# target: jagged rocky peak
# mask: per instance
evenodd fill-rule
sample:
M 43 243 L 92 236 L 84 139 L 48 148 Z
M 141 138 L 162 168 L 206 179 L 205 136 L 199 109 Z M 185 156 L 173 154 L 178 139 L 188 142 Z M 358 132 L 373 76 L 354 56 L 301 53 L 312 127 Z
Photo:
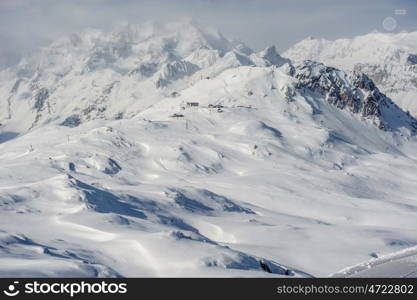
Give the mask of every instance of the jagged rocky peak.
M 25 130 L 50 123 L 61 124 L 72 127 L 93 119 L 131 118 L 171 94 L 177 94 L 203 80 L 203 86 L 211 83 L 204 80 L 215 78 L 225 71 L 243 67 L 265 68 L 269 73 L 277 68 L 297 83 L 295 88 L 282 83 L 284 96 L 290 98 L 298 91 L 308 89 L 323 95 L 327 101 L 340 109 L 346 109 L 365 118 L 371 119 L 381 129 L 395 128 L 400 126 L 392 126 L 388 116 L 393 112 L 405 120 L 411 120 L 379 91 L 370 79 L 359 72 L 348 73 L 311 61 L 294 64 L 288 59 L 281 57 L 277 52 L 275 46 L 270 46 L 259 52 L 254 52 L 242 43 L 227 39 L 217 31 L 204 28 L 192 22 L 184 23 L 159 24 L 149 23 L 142 25 L 123 25 L 108 33 L 90 29 L 61 39 L 44 48 L 36 55 L 28 59 L 13 70 L 8 78 L 0 82 L 0 90 L 6 109 L 0 116 L 19 123 L 19 130 Z M 21 100 L 28 101 L 28 106 L 20 106 Z M 26 114 L 24 121 L 17 117 Z
M 276 50 L 276 47 L 274 45 L 266 47 L 264 50 L 262 50 L 256 53 L 252 53 L 248 56 L 254 65 L 258 66 L 262 66 L 266 67 L 271 66 L 281 67 L 283 65 L 287 63 L 290 63 L 290 60 L 285 58 L 281 57 Z
M 275 46 L 273 45 L 266 48 L 259 53 L 259 56 L 264 59 L 272 65 L 279 66 L 277 67 L 281 66 L 286 63 L 288 63 L 291 61 L 288 59 L 286 59 L 280 56 L 277 51 Z
M 182 60 L 175 60 L 175 61 L 165 64 L 159 73 L 158 78 L 156 82 L 156 87 L 163 87 L 167 85 L 172 81 L 186 77 L 191 75 L 195 73 L 199 68 L 198 66 L 193 64 L 190 62 Z
M 324 39 L 306 39 L 296 44 L 286 51 L 283 56 L 295 61 L 310 60 L 319 61 L 327 65 L 335 67 L 343 70 L 355 70 L 364 73 L 369 76 L 382 92 L 391 98 L 403 109 L 417 117 L 417 102 L 415 101 L 417 93 L 417 81 L 416 77 L 417 69 L 417 31 L 415 32 L 405 32 L 388 34 L 375 32 L 349 39 L 328 40 Z
M 417 65 L 417 54 L 409 54 L 407 58 L 407 63 L 411 65 Z
M 402 110 L 389 98 L 379 91 L 379 90 L 370 78 L 363 73 L 355 71 L 349 72 L 345 72 L 314 61 L 307 60 L 295 65 L 295 70 L 294 77 L 298 80 L 296 83 L 296 89 L 302 91 L 307 89 L 313 92 L 321 95 L 331 104 L 342 110 L 346 109 L 352 113 L 358 114 L 364 118 L 371 120 L 379 129 L 386 130 L 396 130 L 403 127 L 409 129 L 412 134 L 417 134 L 417 120 Z
M 206 68 L 212 66 L 217 60 L 223 56 L 222 52 L 216 49 L 211 49 L 206 46 L 202 46 L 197 50 L 187 57 L 186 60 L 196 65 L 201 68 Z

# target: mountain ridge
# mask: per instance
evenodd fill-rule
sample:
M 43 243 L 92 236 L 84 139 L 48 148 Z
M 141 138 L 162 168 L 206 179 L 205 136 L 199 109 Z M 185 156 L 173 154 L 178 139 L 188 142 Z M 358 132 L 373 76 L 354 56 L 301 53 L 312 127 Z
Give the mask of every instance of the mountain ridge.
M 27 61 L 23 60 L 16 68 L 3 72 L 3 78 L 9 76 L 9 80 L 4 80 L 0 90 L 7 101 L 7 111 L 3 111 L 2 122 L 12 119 L 13 110 L 17 110 L 21 113 L 26 110 L 26 119 L 32 123 L 24 125 L 26 130 L 59 119 L 61 124 L 75 125 L 96 118 L 112 119 L 133 116 L 147 107 L 169 95 L 173 95 L 201 80 L 215 77 L 225 70 L 242 66 L 271 67 L 281 67 L 287 64 L 290 70 L 295 69 L 290 60 L 280 57 L 273 45 L 257 53 L 241 43 L 232 42 L 216 31 L 204 30 L 193 23 L 175 23 L 163 25 L 157 24 L 133 25 L 129 24 L 106 33 L 91 29 L 57 40 Z M 372 115 L 378 119 L 377 126 L 381 128 L 389 128 L 387 121 L 382 121 L 382 114 L 379 110 L 379 99 L 383 99 L 383 104 L 392 102 L 382 95 L 372 82 L 372 90 L 368 89 L 378 100 L 366 98 L 367 105 L 374 103 L 372 113 L 363 114 L 364 118 Z M 353 89 L 346 86 L 353 83 L 359 75 L 350 76 L 350 84 L 345 80 L 333 82 L 329 79 L 335 76 L 329 75 L 326 80 L 334 86 L 327 86 L 326 89 L 339 89 L 338 82 L 346 83 L 342 89 Z M 295 90 L 308 85 L 301 82 L 302 72 L 297 70 L 295 77 L 300 83 L 295 85 Z M 413 119 L 408 116 L 403 116 L 411 125 L 411 131 L 415 127 Z M 23 116 L 17 116 L 18 122 L 22 123 Z M 354 102 L 360 104 L 359 97 Z M 346 93 L 337 95 L 345 97 Z M 306 68 L 305 64 L 298 68 Z M 358 112 L 353 108 L 352 113 Z
M 414 58 L 417 52 L 417 32 L 407 32 L 392 34 L 376 32 L 350 39 L 338 39 L 333 41 L 329 40 L 310 38 L 299 42 L 283 53 L 283 56 L 297 61 L 306 59 L 319 61 L 327 65 L 345 70 L 353 70 L 367 74 L 375 83 L 380 89 L 384 93 L 391 98 L 401 107 L 415 116 L 417 113 L 417 105 L 415 100 L 417 96 L 417 86 L 415 80 L 417 69 Z
M 151 26 L 137 27 L 131 25 L 123 30 L 118 29 L 116 36 L 89 30 L 85 39 L 67 38 L 46 49 L 41 63 L 27 64 L 0 73 L 0 123 L 0 248 L 1 276 L 130 277 L 299 277 L 326 276 L 379 255 L 394 252 L 417 245 L 416 207 L 414 194 L 417 163 L 415 121 L 380 91 L 370 78 L 357 71 L 344 71 L 313 61 L 293 62 L 279 55 L 273 46 L 257 52 L 214 33 L 206 43 L 195 27 L 184 25 L 162 27 L 162 33 Z M 77 49 L 72 43 L 86 45 Z

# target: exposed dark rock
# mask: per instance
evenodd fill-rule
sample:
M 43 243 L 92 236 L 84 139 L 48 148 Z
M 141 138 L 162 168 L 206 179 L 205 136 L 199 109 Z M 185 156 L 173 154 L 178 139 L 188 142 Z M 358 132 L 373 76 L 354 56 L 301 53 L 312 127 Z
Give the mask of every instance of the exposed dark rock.
M 34 98 L 35 103 L 34 104 L 33 108 L 37 110 L 38 112 L 42 110 L 44 106 L 45 102 L 48 98 L 49 97 L 49 93 L 48 89 L 44 88 L 42 88 L 38 90 Z
M 272 273 L 272 272 L 270 268 L 266 262 L 262 259 L 260 261 L 260 265 L 263 270 L 268 273 Z
M 116 161 L 110 158 L 108 160 L 108 166 L 105 168 L 104 173 L 111 175 L 117 174 L 117 173 L 121 171 L 122 168 L 121 167 Z
M 80 125 L 81 123 L 81 119 L 79 115 L 75 114 L 66 118 L 60 125 L 70 127 L 76 127 Z
M 200 69 L 199 67 L 187 61 L 181 60 L 175 60 L 175 61 L 165 64 L 161 70 L 158 78 L 155 84 L 157 88 L 161 88 L 167 86 L 173 80 L 180 79 L 193 74 Z
M 123 119 L 124 113 L 123 112 L 119 112 L 115 115 L 114 119 L 116 120 L 120 120 Z
M 380 92 L 371 79 L 366 75 L 360 72 L 354 71 L 350 73 L 346 73 L 335 68 L 329 67 L 317 62 L 311 61 L 305 61 L 296 66 L 296 71 L 294 75 L 298 80 L 295 86 L 297 90 L 303 90 L 308 89 L 316 93 L 323 95 L 328 102 L 340 109 L 346 109 L 352 113 L 359 114 L 364 118 L 372 120 L 375 125 L 382 130 L 388 130 L 403 126 L 409 128 L 414 135 L 417 131 L 417 120 L 412 117 L 403 111 L 390 99 Z M 394 118 L 402 120 L 400 124 L 394 124 L 390 121 Z
M 70 162 L 68 166 L 70 171 L 76 171 L 75 164 L 72 162 Z
M 409 54 L 409 55 L 407 59 L 407 63 L 410 64 L 414 65 L 417 64 L 417 54 Z

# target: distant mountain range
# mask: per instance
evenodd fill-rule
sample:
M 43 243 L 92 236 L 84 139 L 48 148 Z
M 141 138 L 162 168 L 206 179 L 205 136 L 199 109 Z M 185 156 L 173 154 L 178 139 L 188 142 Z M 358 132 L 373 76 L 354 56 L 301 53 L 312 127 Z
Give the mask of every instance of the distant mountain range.
M 405 33 L 394 34 L 382 33 L 372 33 L 350 39 L 339 39 L 334 41 L 322 39 L 308 38 L 298 43 L 286 51 L 283 55 L 293 60 L 312 60 L 319 61 L 327 65 L 346 70 L 353 70 L 364 73 L 371 78 L 381 91 L 391 98 L 402 108 L 415 116 L 417 115 L 417 32 Z
M 417 245 L 417 180 L 417 125 L 411 100 L 415 91 L 414 33 L 394 35 L 372 34 L 350 40 L 329 41 L 310 39 L 301 42 L 280 56 L 273 45 L 258 52 L 217 32 L 192 23 L 150 24 L 121 26 L 108 33 L 90 29 L 60 39 L 0 74 L 0 276 L 63 276 L 67 277 L 138 276 L 190 277 L 213 276 L 300 276 L 351 276 L 364 269 L 362 262 Z M 414 274 L 414 269 L 397 255 L 396 274 Z M 370 274 L 382 274 L 383 265 Z M 337 271 L 353 265 L 346 273 Z

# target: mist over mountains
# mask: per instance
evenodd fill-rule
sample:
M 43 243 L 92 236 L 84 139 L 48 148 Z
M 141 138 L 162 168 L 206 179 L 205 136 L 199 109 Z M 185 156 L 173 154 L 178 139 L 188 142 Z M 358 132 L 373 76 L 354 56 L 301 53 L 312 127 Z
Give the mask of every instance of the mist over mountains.
M 0 72 L 0 256 L 2 276 L 166 276 L 170 277 L 209 276 L 327 276 L 331 274 L 351 276 L 364 270 L 360 265 L 339 273 L 341 269 L 408 248 L 406 257 L 412 261 L 416 244 L 416 144 L 417 122 L 414 111 L 413 94 L 415 33 L 396 35 L 372 34 L 350 40 L 331 41 L 312 39 L 304 40 L 280 55 L 274 45 L 256 52 L 244 44 L 193 22 L 124 25 L 107 32 L 91 29 L 63 37 L 25 58 L 17 65 Z M 409 274 L 416 264 L 400 262 L 395 269 L 400 275 Z

